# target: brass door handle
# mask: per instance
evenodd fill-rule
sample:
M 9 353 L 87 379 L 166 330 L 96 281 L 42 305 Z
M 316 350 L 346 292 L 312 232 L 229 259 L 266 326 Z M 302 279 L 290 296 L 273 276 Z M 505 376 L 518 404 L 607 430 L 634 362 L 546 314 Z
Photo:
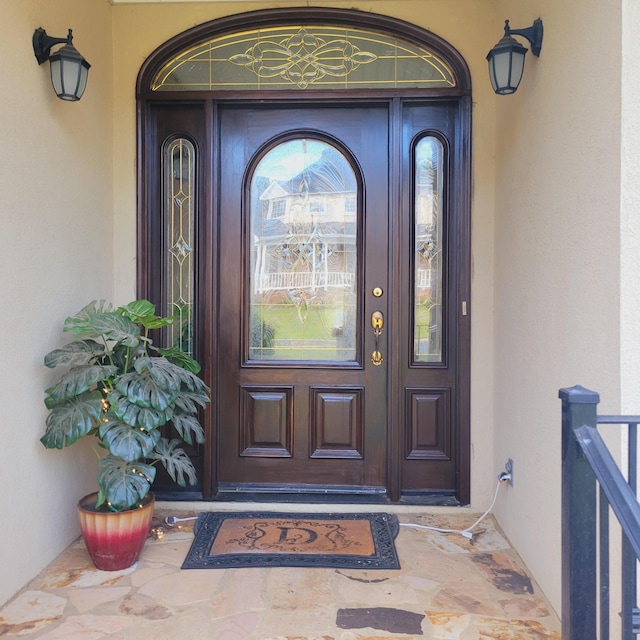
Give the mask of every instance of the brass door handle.
M 371 357 L 371 362 L 376 366 L 380 366 L 384 360 L 379 350 L 379 341 L 384 325 L 384 317 L 381 311 L 374 311 L 371 317 L 371 324 L 375 338 L 375 348 Z
M 384 325 L 384 317 L 381 311 L 374 311 L 371 317 L 371 324 L 375 335 L 379 336 L 382 332 Z

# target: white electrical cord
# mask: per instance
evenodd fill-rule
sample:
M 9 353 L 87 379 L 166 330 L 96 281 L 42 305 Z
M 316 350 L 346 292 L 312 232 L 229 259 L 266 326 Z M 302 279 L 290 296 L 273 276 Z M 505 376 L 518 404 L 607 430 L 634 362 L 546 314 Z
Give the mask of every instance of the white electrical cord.
M 457 533 L 469 539 L 473 538 L 472 530 L 489 514 L 494 506 L 497 499 L 499 489 L 502 482 L 509 479 L 508 474 L 500 474 L 492 503 L 480 518 L 470 526 L 463 530 L 451 529 L 446 529 L 410 523 L 400 523 L 400 526 L 411 527 L 445 533 Z

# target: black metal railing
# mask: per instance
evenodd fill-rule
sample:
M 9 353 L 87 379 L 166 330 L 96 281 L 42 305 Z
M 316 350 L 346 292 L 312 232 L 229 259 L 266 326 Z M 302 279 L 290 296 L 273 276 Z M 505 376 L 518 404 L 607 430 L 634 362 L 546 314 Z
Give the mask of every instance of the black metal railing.
M 612 625 L 611 610 L 620 614 L 621 640 L 631 640 L 640 633 L 640 611 L 637 606 L 637 561 L 640 557 L 640 505 L 637 499 L 637 427 L 640 422 L 640 416 L 597 416 L 598 393 L 577 386 L 559 391 L 562 405 L 562 640 L 609 640 Z M 621 563 L 621 603 L 613 602 L 610 595 L 610 510 L 622 528 Z M 623 475 L 597 428 L 597 424 L 624 425 L 627 430 L 627 480 Z

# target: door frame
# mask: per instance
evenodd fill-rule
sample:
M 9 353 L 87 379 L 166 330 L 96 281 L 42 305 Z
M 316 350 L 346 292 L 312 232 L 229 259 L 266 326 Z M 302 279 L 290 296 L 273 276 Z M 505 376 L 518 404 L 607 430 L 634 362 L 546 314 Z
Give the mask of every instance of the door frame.
M 179 34 L 156 49 L 141 67 L 136 86 L 137 112 L 137 295 L 162 305 L 164 293 L 154 285 L 153 275 L 161 267 L 151 248 L 158 239 L 158 231 L 153 228 L 161 184 L 152 150 L 157 144 L 153 109 L 165 105 L 190 105 L 201 114 L 205 137 L 212 142 L 208 148 L 199 150 L 203 160 L 197 167 L 199 211 L 212 206 L 216 198 L 211 183 L 203 178 L 213 175 L 216 111 L 221 102 L 245 101 L 294 102 L 302 104 L 334 104 L 342 101 L 372 103 L 388 102 L 396 123 L 403 104 L 417 102 L 427 105 L 445 102 L 455 106 L 455 138 L 450 151 L 460 187 L 450 193 L 449 207 L 456 210 L 456 226 L 450 230 L 456 237 L 457 261 L 450 275 L 457 283 L 457 339 L 459 347 L 456 354 L 457 400 L 453 415 L 458 435 L 456 497 L 450 503 L 437 496 L 423 496 L 416 502 L 442 504 L 468 504 L 470 500 L 470 292 L 471 140 L 471 77 L 466 63 L 458 51 L 440 37 L 415 25 L 392 17 L 351 10 L 296 7 L 254 11 L 225 17 L 205 23 Z M 151 90 L 151 81 L 163 64 L 182 49 L 210 37 L 241 30 L 259 23 L 265 27 L 293 24 L 349 24 L 376 29 L 428 47 L 437 53 L 450 65 L 458 85 L 452 88 L 375 90 L 367 89 L 331 91 L 318 90 L 302 95 L 301 91 L 177 91 L 156 93 Z M 388 498 L 392 501 L 413 502 L 401 496 L 401 463 L 403 451 L 399 426 L 404 420 L 401 398 L 389 394 L 388 413 L 389 432 L 387 474 Z M 212 294 L 207 302 L 195 299 L 196 358 L 203 364 L 202 377 L 215 391 L 216 372 L 214 364 L 217 347 L 215 333 L 204 331 L 205 324 L 216 318 L 215 298 Z M 202 216 L 196 247 L 199 257 L 195 275 L 197 287 L 212 288 L 218 276 L 214 256 L 203 248 L 218 245 L 218 229 Z M 209 445 L 203 454 L 202 473 L 208 479 L 195 494 L 180 492 L 171 497 L 214 499 L 216 494 L 216 460 Z M 202 417 L 207 442 L 217 441 L 216 396 Z M 390 131 L 392 156 L 400 161 L 401 131 Z M 388 388 L 399 385 L 401 374 L 399 367 L 389 364 Z M 397 207 L 402 206 L 400 186 L 390 184 L 390 196 Z M 397 262 L 402 248 L 396 242 L 390 247 L 390 259 Z M 390 237 L 399 238 L 398 220 L 390 219 Z M 389 326 L 398 326 L 398 317 L 391 317 Z M 397 316 L 399 312 L 391 303 L 391 312 Z M 400 171 L 400 166 L 392 168 L 392 174 Z

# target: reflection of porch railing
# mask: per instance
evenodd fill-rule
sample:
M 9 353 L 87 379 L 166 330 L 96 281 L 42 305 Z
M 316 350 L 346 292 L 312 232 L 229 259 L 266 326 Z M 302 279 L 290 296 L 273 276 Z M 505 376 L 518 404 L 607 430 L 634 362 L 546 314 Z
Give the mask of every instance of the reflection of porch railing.
M 640 505 L 637 500 L 637 426 L 640 422 L 640 416 L 597 416 L 598 394 L 578 386 L 560 390 L 562 407 L 562 640 L 609 640 L 611 621 L 617 620 L 620 608 L 622 640 L 630 640 L 640 632 L 640 611 L 637 607 L 637 562 L 640 557 Z M 622 529 L 622 544 L 620 570 L 622 585 L 622 603 L 611 610 L 609 547 L 610 539 L 609 506 Z M 598 424 L 627 425 L 627 480 L 623 475 L 597 429 Z M 599 487 L 598 500 L 596 494 L 596 483 Z
M 349 272 L 278 272 L 274 273 L 264 273 L 258 275 L 256 289 L 259 294 L 267 291 L 301 289 L 310 289 L 349 288 L 353 286 L 354 280 L 354 274 Z
M 417 269 L 416 274 L 416 284 L 417 288 L 422 289 L 427 289 L 432 287 L 432 275 L 433 269 Z

